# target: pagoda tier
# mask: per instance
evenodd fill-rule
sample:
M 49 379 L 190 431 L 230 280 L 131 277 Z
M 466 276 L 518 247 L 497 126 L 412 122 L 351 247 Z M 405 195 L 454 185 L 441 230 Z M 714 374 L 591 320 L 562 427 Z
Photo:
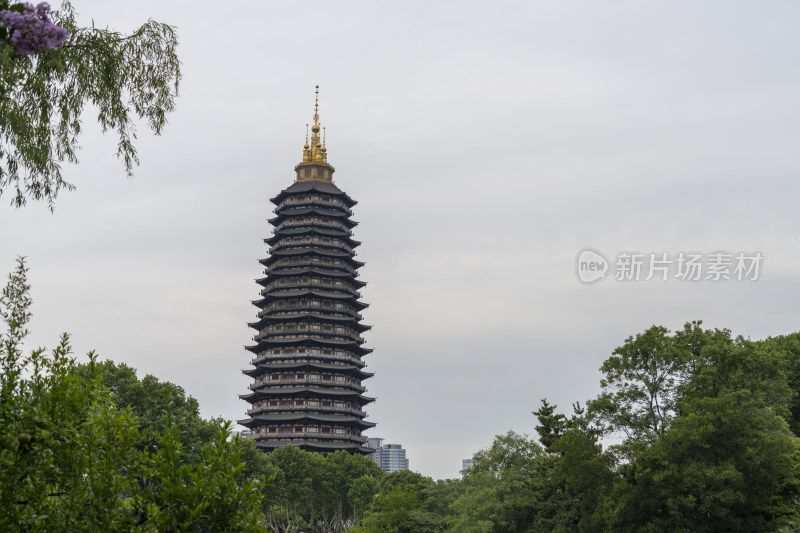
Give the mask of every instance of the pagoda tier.
M 252 379 L 251 392 L 240 397 L 250 404 L 247 418 L 238 422 L 249 428 L 259 447 L 267 451 L 289 444 L 308 450 L 326 453 L 341 449 L 364 454 L 372 452 L 361 432 L 375 425 L 365 420 L 364 406 L 375 400 L 365 395 L 366 389 L 361 382 L 373 376 L 364 370 L 363 356 L 371 352 L 364 344 L 361 334 L 372 327 L 362 324 L 361 311 L 366 308 L 359 291 L 366 284 L 357 279 L 357 271 L 363 264 L 354 258 L 359 242 L 352 238 L 352 208 L 357 203 L 332 182 L 333 167 L 327 163 L 327 155 L 319 137 L 319 127 L 315 120 L 311 144 L 305 146 L 303 162 L 296 166 L 297 181 L 272 199 L 276 216 L 268 221 L 274 227 L 272 236 L 263 241 L 269 246 L 269 256 L 259 262 L 265 267 L 264 276 L 257 280 L 261 297 L 252 303 L 259 309 L 257 320 L 248 325 L 256 331 L 253 344 L 245 348 L 255 355 L 251 368 L 242 371 Z
M 281 285 L 285 281 L 275 278 L 281 278 L 312 277 L 312 283 L 323 284 L 327 283 L 334 286 L 340 286 L 340 281 L 345 281 L 348 286 L 352 286 L 357 289 L 367 285 L 362 281 L 353 279 L 349 272 L 341 272 L 311 267 L 286 267 L 280 268 L 276 267 L 271 270 L 272 277 L 264 277 L 255 281 L 263 287 L 268 288 L 272 282 L 276 286 Z M 307 284 L 307 280 L 303 279 L 302 284 Z M 314 278 L 318 278 L 323 281 L 314 281 Z M 289 281 L 285 285 L 292 285 Z

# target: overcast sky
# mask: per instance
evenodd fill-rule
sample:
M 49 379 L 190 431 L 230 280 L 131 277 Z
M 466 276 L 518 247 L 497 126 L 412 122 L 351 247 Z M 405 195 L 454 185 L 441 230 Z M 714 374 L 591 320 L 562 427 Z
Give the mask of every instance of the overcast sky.
M 178 384 L 199 400 L 203 415 L 245 419 L 246 366 L 258 291 L 272 208 L 269 199 L 291 184 L 313 110 L 315 84 L 320 84 L 320 110 L 336 184 L 356 200 L 355 217 L 365 301 L 370 370 L 368 419 L 378 424 L 366 434 L 405 446 L 412 469 L 435 478 L 457 477 L 462 461 L 509 429 L 533 435 L 536 422 L 531 413 L 543 397 L 567 410 L 599 393 L 600 365 L 627 338 L 657 323 L 673 330 L 694 319 L 753 339 L 799 331 L 800 307 L 800 184 L 800 3 L 789 1 L 340 2 L 74 1 L 82 21 L 128 32 L 148 18 L 177 25 L 184 76 L 177 108 L 162 136 L 154 137 L 142 125 L 138 144 L 142 164 L 130 180 L 114 156 L 116 141 L 86 116 L 80 163 L 63 169 L 78 191 L 60 195 L 52 215 L 44 204 L 12 210 L 9 196 L 0 197 L 0 273 L 12 270 L 16 255 L 28 255 L 34 302 L 29 347 L 56 344 L 59 332 L 69 331 L 77 354 L 90 351 Z M 647 262 L 639 280 L 616 281 L 617 256 L 624 252 L 655 253 L 675 261 L 681 252 L 762 254 L 757 280 L 685 281 L 674 276 L 647 281 Z M 576 256 L 589 247 L 609 260 L 608 277 L 588 286 L 576 277 Z

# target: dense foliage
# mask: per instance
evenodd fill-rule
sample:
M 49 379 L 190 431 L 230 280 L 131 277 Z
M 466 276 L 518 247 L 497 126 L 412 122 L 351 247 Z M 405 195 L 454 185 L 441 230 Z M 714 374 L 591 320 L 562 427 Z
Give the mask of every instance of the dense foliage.
M 576 403 L 568 416 L 544 399 L 536 412 L 538 441 L 512 432 L 496 437 L 491 446 L 474 454 L 474 465 L 460 480 L 435 480 L 407 470 L 386 475 L 368 458 L 339 451 L 324 456 L 288 446 L 264 455 L 252 440 L 231 438 L 227 422 L 200 418 L 198 404 L 178 386 L 148 375 L 140 379 L 131 367 L 90 357 L 85 365 L 74 362 L 66 334 L 53 351 L 38 349 L 25 356 L 22 349 L 31 305 L 24 261 L 20 260 L 0 299 L 0 313 L 8 329 L 0 339 L 0 530 L 67 531 L 253 531 L 334 533 L 677 532 L 794 531 L 800 524 L 800 406 L 797 393 L 800 376 L 800 333 L 751 342 L 724 330 L 704 330 L 697 321 L 674 333 L 657 326 L 628 339 L 602 365 L 601 393 L 584 407 Z
M 460 480 L 438 482 L 410 472 L 387 475 L 374 486 L 375 494 L 362 521 L 350 531 L 362 533 L 403 532 L 692 532 L 795 531 L 800 525 L 800 413 L 800 333 L 757 341 L 732 336 L 728 330 L 706 330 L 696 321 L 675 332 L 657 326 L 628 339 L 602 365 L 601 393 L 584 408 L 577 403 L 569 417 L 544 400 L 536 411 L 539 442 L 514 433 L 498 436 L 490 448 L 476 453 L 474 467 Z
M 22 349 L 31 305 L 24 261 L 20 260 L 0 298 L 0 313 L 7 328 L 0 341 L 0 531 L 260 531 L 258 507 L 263 496 L 251 479 L 244 479 L 240 439 L 229 439 L 230 425 L 216 422 L 212 431 L 197 439 L 198 432 L 187 432 L 187 418 L 191 418 L 193 405 L 174 390 L 155 396 L 164 402 L 141 411 L 141 402 L 133 402 L 126 409 L 115 405 L 115 397 L 103 384 L 105 365 L 98 364 L 92 353 L 87 364 L 79 368 L 71 356 L 68 336 L 63 335 L 57 347 L 49 352 L 41 347 L 24 356 Z M 143 386 L 131 384 L 130 391 Z
M 173 110 L 180 77 L 180 63 L 176 54 L 177 38 L 173 27 L 150 20 L 129 35 L 93 26 L 88 28 L 77 26 L 75 9 L 65 0 L 59 10 L 51 13 L 41 3 L 33 10 L 26 9 L 23 3 L 9 4 L 8 0 L 0 0 L 0 13 L 6 13 L 0 20 L 0 194 L 11 192 L 13 205 L 22 206 L 27 199 L 46 200 L 52 207 L 59 190 L 74 188 L 62 178 L 60 165 L 63 161 L 76 162 L 82 115 L 88 105 L 97 109 L 97 119 L 103 131 L 114 131 L 118 138 L 117 152 L 129 176 L 138 159 L 134 141 L 136 137 L 135 119 L 143 119 L 155 133 L 160 133 L 166 122 L 166 114 Z

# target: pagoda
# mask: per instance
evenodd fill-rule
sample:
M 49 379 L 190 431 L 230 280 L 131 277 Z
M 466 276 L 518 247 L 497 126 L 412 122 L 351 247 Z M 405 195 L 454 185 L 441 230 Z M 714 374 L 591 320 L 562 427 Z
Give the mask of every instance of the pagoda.
M 310 144 L 307 130 L 302 162 L 295 167 L 296 181 L 271 200 L 276 216 L 269 221 L 274 228 L 272 236 L 264 241 L 269 247 L 269 256 L 261 261 L 266 276 L 257 280 L 262 297 L 252 303 L 259 309 L 257 321 L 248 325 L 256 330 L 254 345 L 245 347 L 255 356 L 245 374 L 253 378 L 249 394 L 239 396 L 249 403 L 248 418 L 238 422 L 251 430 L 251 436 L 264 451 L 291 444 L 307 450 L 325 453 L 340 450 L 364 454 L 373 453 L 361 431 L 376 425 L 365 420 L 364 406 L 375 400 L 366 396 L 362 382 L 374 374 L 364 371 L 363 357 L 373 350 L 363 347 L 362 333 L 371 327 L 362 324 L 361 311 L 367 307 L 358 291 L 366 284 L 358 279 L 358 269 L 364 264 L 355 259 L 355 249 L 360 243 L 352 238 L 352 207 L 357 203 L 333 183 L 334 167 L 328 163 L 324 132 L 320 139 L 317 86 Z

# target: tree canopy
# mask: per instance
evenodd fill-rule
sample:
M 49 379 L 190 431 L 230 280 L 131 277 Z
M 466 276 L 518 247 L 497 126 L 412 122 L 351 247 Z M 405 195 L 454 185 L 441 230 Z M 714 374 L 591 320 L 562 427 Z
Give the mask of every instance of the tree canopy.
M 51 209 L 60 190 L 72 190 L 74 186 L 63 179 L 61 162 L 77 163 L 78 139 L 82 130 L 82 119 L 88 104 L 96 108 L 98 121 L 103 132 L 113 131 L 118 139 L 117 154 L 129 176 L 139 162 L 135 145 L 137 120 L 141 120 L 158 135 L 166 124 L 166 116 L 174 107 L 181 77 L 175 29 L 169 25 L 150 20 L 128 35 L 97 26 L 79 27 L 75 10 L 68 1 L 64 1 L 59 10 L 52 13 L 53 24 L 67 32 L 66 40 L 54 47 L 30 51 L 13 46 L 14 28 L 1 21 L 0 48 L 0 195 L 10 194 L 12 205 L 21 206 L 29 199 L 47 201 Z M 6 0 L 0 0 L 0 11 L 24 11 L 24 4 L 11 4 Z
M 158 423 L 141 421 L 132 407 L 118 408 L 114 396 L 103 384 L 103 366 L 91 352 L 87 364 L 79 368 L 72 356 L 68 337 L 65 333 L 52 351 L 39 348 L 24 356 L 22 349 L 31 307 L 26 265 L 21 258 L 0 298 L 0 314 L 7 327 L 0 340 L 0 531 L 261 531 L 258 509 L 263 497 L 252 479 L 240 479 L 244 469 L 240 439 L 229 439 L 231 425 L 221 422 L 193 454 L 183 443 L 190 439 L 181 436 L 185 411 L 175 407 L 175 395 L 149 412 L 160 411 Z

